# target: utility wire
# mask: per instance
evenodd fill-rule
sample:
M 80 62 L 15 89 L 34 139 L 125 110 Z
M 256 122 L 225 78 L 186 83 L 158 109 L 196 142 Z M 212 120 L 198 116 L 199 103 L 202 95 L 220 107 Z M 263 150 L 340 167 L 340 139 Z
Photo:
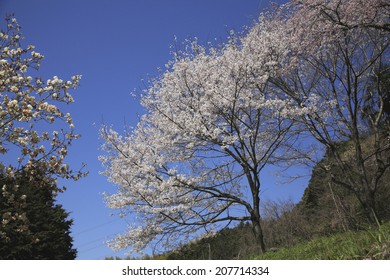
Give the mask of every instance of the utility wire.
M 121 219 L 122 218 L 116 218 L 118 219 L 114 219 L 97 225 L 86 229 L 78 232 L 72 235 L 74 236 L 78 236 L 87 232 L 89 232 L 102 227 L 106 225 L 110 224 L 117 221 Z

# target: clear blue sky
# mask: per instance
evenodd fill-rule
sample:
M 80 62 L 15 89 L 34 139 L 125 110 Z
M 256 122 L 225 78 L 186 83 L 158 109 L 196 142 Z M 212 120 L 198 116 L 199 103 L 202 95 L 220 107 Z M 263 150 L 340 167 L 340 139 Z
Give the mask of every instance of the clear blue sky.
M 101 143 L 98 136 L 98 130 L 103 122 L 121 131 L 125 124 L 134 126 L 137 122 L 137 117 L 143 112 L 137 100 L 129 95 L 135 88 L 143 88 L 143 80 L 147 80 L 148 75 L 155 76 L 158 68 L 164 68 L 165 63 L 171 59 L 170 48 L 176 35 L 179 44 L 188 38 L 197 37 L 200 42 L 212 41 L 216 38 L 218 42 L 225 41 L 229 30 L 241 31 L 244 25 L 250 25 L 257 18 L 259 11 L 268 5 L 268 1 L 262 0 L 85 0 L 0 0 L 1 27 L 4 27 L 4 18 L 6 14 L 13 13 L 22 27 L 26 45 L 33 44 L 45 57 L 38 75 L 48 79 L 56 75 L 63 79 L 67 79 L 76 74 L 83 75 L 79 88 L 72 93 L 75 101 L 67 110 L 72 114 L 77 132 L 83 136 L 70 149 L 68 161 L 76 169 L 81 162 L 85 162 L 90 173 L 88 177 L 76 182 L 65 182 L 69 189 L 57 199 L 70 214 L 74 221 L 72 232 L 74 239 L 74 245 L 78 250 L 78 259 L 102 259 L 107 256 L 123 256 L 123 252 L 113 252 L 103 243 L 125 229 L 127 221 L 111 215 L 112 211 L 106 207 L 101 192 L 112 192 L 116 189 L 98 172 L 103 170 L 98 159 Z M 270 180 L 263 194 L 265 198 L 291 197 L 296 200 L 302 195 L 304 183 L 299 185 L 286 187 L 278 186 Z

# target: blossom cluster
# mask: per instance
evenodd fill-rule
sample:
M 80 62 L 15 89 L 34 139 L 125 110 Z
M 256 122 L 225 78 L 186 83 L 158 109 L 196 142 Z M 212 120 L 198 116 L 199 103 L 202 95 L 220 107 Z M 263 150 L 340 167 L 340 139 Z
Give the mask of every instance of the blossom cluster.
M 174 245 L 183 240 L 175 235 L 181 231 L 183 239 L 187 234 L 208 232 L 215 223 L 231 220 L 252 220 L 260 190 L 260 173 L 264 166 L 283 160 L 312 160 L 310 152 L 298 140 L 309 135 L 323 143 L 345 139 L 352 118 L 355 114 L 347 87 L 351 74 L 346 75 L 345 57 L 349 56 L 356 65 L 356 99 L 360 100 L 365 91 L 364 84 L 381 54 L 385 53 L 388 43 L 389 6 L 383 6 L 382 0 L 361 1 L 324 0 L 293 0 L 272 13 L 262 14 L 256 24 L 241 35 L 233 34 L 222 47 L 203 47 L 195 40 L 183 51 L 176 53 L 161 76 L 151 81 L 150 86 L 142 93 L 141 102 L 147 111 L 133 131 L 124 137 L 112 129 L 103 128 L 101 134 L 105 142 L 103 146 L 106 154 L 100 158 L 105 168 L 105 174 L 113 184 L 119 186 L 117 192 L 106 196 L 108 207 L 122 209 L 124 215 L 130 212 L 138 215 L 140 222 L 110 244 L 117 249 L 131 247 L 138 252 L 154 240 L 169 240 Z M 228 210 L 237 207 L 250 215 L 234 216 Z M 356 101 L 357 115 L 361 101 Z
M 33 74 L 39 67 L 44 56 L 35 50 L 34 46 L 23 47 L 22 42 L 23 37 L 20 26 L 15 18 L 6 17 L 6 30 L 0 32 L 0 155 L 11 153 L 16 155 L 15 161 L 0 162 L 0 177 L 12 179 L 16 173 L 22 171 L 30 175 L 32 180 L 36 174 L 35 169 L 46 175 L 39 179 L 43 184 L 48 185 L 56 192 L 62 190 L 56 186 L 56 177 L 78 179 L 83 173 L 72 171 L 64 162 L 67 153 L 68 147 L 79 135 L 74 133 L 73 122 L 70 114 L 62 112 L 63 104 L 69 104 L 73 102 L 73 96 L 68 92 L 78 86 L 81 76 L 77 75 L 72 77 L 68 82 L 55 76 L 47 81 Z M 52 123 L 54 129 L 54 123 L 57 130 L 50 131 Z

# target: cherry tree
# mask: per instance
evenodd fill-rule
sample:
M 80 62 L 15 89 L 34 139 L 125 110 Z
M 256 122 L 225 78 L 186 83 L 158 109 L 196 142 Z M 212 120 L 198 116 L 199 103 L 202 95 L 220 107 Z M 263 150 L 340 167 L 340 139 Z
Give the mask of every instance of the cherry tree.
M 61 110 L 61 104 L 69 104 L 74 101 L 68 90 L 76 88 L 81 76 L 73 76 L 70 81 L 64 81 L 56 76 L 47 80 L 32 75 L 38 69 L 44 56 L 35 50 L 34 46 L 30 45 L 26 47 L 22 46 L 23 35 L 20 27 L 15 18 L 7 16 L 6 21 L 6 28 L 0 32 L 0 155 L 10 154 L 7 162 L 4 156 L 0 164 L 0 175 L 3 181 L 11 182 L 17 174 L 23 172 L 24 176 L 30 179 L 36 185 L 38 181 L 44 186 L 49 186 L 54 193 L 64 189 L 57 187 L 57 178 L 77 179 L 86 174 L 79 171 L 72 171 L 64 161 L 68 152 L 68 146 L 80 136 L 74 133 L 73 121 L 70 115 Z M 10 203 L 18 203 L 20 199 L 12 196 L 13 188 L 18 188 L 18 185 L 6 184 L 1 187 L 1 196 Z M 2 214 L 2 222 L 1 227 L 6 227 L 10 220 L 25 219 L 24 215 L 7 212 Z M 24 195 L 21 199 L 25 199 Z
M 373 222 L 375 214 L 375 196 L 381 183 L 381 178 L 390 165 L 388 154 L 389 145 L 384 135 L 383 122 L 385 101 L 377 69 L 388 62 L 388 44 L 389 4 L 384 0 L 352 1 L 294 0 L 260 16 L 260 20 L 241 37 L 232 36 L 222 48 L 205 48 L 194 42 L 189 49 L 176 55 L 164 73 L 153 81 L 142 97 L 142 103 L 147 111 L 134 130 L 122 136 L 110 128 L 101 129 L 106 154 L 101 157 L 108 179 L 118 186 L 117 192 L 106 196 L 108 206 L 122 210 L 122 215 L 133 214 L 139 219 L 126 232 L 111 243 L 115 249 L 130 247 L 139 251 L 148 244 L 177 244 L 196 234 L 206 234 L 233 221 L 251 221 L 261 252 L 265 251 L 261 223 L 260 203 L 261 173 L 265 166 L 287 160 L 293 163 L 300 163 L 302 159 L 315 162 L 311 147 L 303 140 L 310 135 L 317 143 L 318 153 L 330 152 L 334 160 L 330 166 L 322 166 L 333 181 L 353 192 L 361 203 L 369 221 Z M 366 114 L 364 109 L 368 95 L 373 95 L 374 113 L 369 116 L 375 135 L 368 141 L 363 137 L 366 130 L 361 119 Z M 353 153 L 341 153 L 337 146 L 344 141 L 351 141 Z M 378 86 L 372 85 L 375 74 Z M 341 170 L 345 176 L 335 176 Z
M 390 31 L 390 24 L 388 20 L 390 15 L 389 9 L 390 3 L 386 0 L 351 0 L 353 1 L 337 0 L 326 1 L 322 0 L 292 0 L 287 5 L 298 11 L 294 16 L 297 24 L 300 16 L 306 15 L 310 20 L 300 23 L 302 24 L 313 27 L 321 22 L 324 26 L 316 31 L 325 30 L 328 32 L 335 28 L 341 30 L 361 28 L 375 29 L 383 31 Z M 315 21 L 316 17 L 320 21 Z M 331 35 L 329 32 L 327 36 Z M 315 29 L 309 29 L 312 31 Z
M 195 41 L 184 51 L 176 54 L 164 73 L 153 81 L 141 98 L 147 113 L 141 117 L 137 127 L 129 133 L 121 135 L 112 129 L 104 127 L 101 134 L 105 142 L 103 148 L 107 153 L 100 158 L 106 168 L 104 174 L 118 187 L 116 193 L 106 195 L 107 206 L 121 210 L 123 216 L 132 215 L 136 220 L 123 235 L 119 236 L 109 244 L 116 249 L 130 248 L 140 252 L 147 244 L 176 246 L 190 238 L 206 235 L 235 221 L 247 221 L 251 223 L 261 252 L 265 252 L 260 211 L 261 171 L 268 165 L 291 152 L 290 148 L 300 132 L 290 115 L 294 111 L 292 105 L 268 90 L 268 78 L 276 73 L 288 55 L 288 42 L 284 40 L 284 29 L 282 25 L 262 17 L 258 24 L 242 37 L 232 35 L 227 43 L 221 48 L 202 47 Z
M 379 71 L 389 64 L 389 19 L 390 7 L 388 1 L 378 0 L 363 1 L 359 0 L 346 1 L 342 0 L 301 0 L 288 3 L 289 16 L 286 25 L 292 41 L 291 48 L 296 60 L 281 76 L 272 78 L 272 82 L 277 91 L 283 91 L 299 108 L 304 108 L 306 101 L 313 96 L 321 103 L 322 111 L 328 111 L 332 117 L 327 119 L 322 118 L 318 111 L 304 115 L 301 121 L 318 142 L 326 149 L 332 160 L 330 164 L 321 166 L 329 175 L 332 182 L 354 193 L 360 203 L 369 222 L 374 224 L 380 216 L 377 211 L 376 202 L 379 191 L 386 185 L 383 181 L 383 176 L 390 166 L 389 123 L 384 121 L 386 114 L 385 108 L 390 106 L 383 83 L 387 71 Z M 350 148 L 348 153 L 338 148 L 340 143 L 347 143 Z M 368 119 L 370 127 L 369 136 L 368 131 L 363 119 Z M 370 103 L 371 109 L 367 110 L 367 102 Z

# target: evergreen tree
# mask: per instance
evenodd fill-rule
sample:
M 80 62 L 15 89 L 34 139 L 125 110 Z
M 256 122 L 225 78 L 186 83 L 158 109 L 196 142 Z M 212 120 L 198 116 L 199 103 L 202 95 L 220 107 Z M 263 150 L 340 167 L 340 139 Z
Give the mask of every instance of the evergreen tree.
M 9 219 L 3 219 L 3 223 L 0 224 L 0 259 L 75 259 L 77 252 L 72 246 L 73 239 L 70 235 L 70 228 L 73 222 L 68 218 L 69 213 L 65 211 L 61 205 L 56 204 L 55 195 L 49 186 L 44 185 L 35 178 L 29 176 L 25 173 L 21 172 L 13 178 L 5 178 L 5 176 L 0 176 L 0 185 L 5 195 L 0 195 L 0 217 L 5 217 L 10 216 Z

